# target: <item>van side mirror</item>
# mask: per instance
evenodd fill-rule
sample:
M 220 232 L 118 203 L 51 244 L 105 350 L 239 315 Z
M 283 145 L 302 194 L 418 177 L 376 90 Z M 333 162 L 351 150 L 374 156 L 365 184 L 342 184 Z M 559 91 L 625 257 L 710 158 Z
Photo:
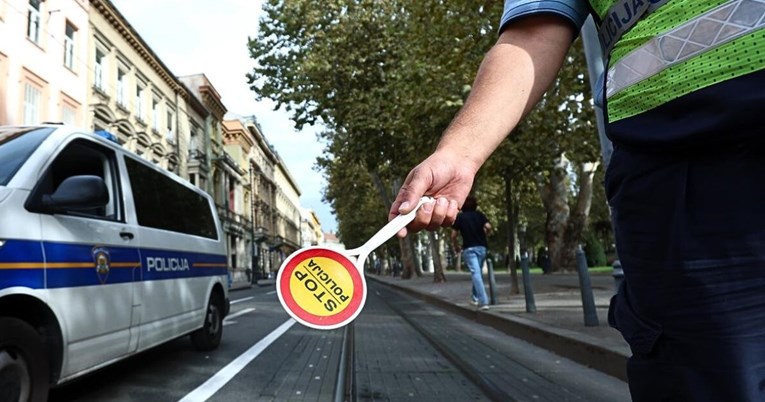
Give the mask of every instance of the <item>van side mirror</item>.
M 108 190 L 104 181 L 101 177 L 89 175 L 80 175 L 66 178 L 56 189 L 53 194 L 42 196 L 42 205 L 45 210 L 51 212 L 64 211 L 68 210 L 73 211 L 104 207 L 108 204 L 109 200 Z

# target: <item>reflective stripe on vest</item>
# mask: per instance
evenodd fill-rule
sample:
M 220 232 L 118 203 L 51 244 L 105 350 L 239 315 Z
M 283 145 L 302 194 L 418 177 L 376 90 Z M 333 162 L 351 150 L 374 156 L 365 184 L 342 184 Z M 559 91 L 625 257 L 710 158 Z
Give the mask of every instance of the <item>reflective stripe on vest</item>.
M 696 56 L 762 28 L 765 24 L 765 0 L 731 0 L 663 34 L 656 36 L 643 45 L 633 50 L 608 69 L 606 97 L 609 98 L 628 87 L 653 76 L 672 66 L 686 61 Z
M 614 45 L 621 37 L 626 32 L 631 28 L 642 18 L 647 14 L 654 11 L 670 0 L 619 0 L 610 7 L 603 17 L 598 30 L 603 53 L 606 57 L 610 52 Z

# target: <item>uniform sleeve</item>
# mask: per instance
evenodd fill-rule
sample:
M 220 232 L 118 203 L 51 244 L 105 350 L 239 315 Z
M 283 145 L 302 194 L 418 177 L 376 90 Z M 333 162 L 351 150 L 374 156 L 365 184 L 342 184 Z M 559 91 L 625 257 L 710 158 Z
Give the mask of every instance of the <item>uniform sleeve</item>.
M 499 32 L 502 32 L 506 27 L 508 23 L 522 17 L 542 13 L 549 13 L 559 15 L 569 20 L 578 32 L 589 14 L 589 8 L 586 0 L 505 0 L 504 6 L 504 10 L 501 21 Z

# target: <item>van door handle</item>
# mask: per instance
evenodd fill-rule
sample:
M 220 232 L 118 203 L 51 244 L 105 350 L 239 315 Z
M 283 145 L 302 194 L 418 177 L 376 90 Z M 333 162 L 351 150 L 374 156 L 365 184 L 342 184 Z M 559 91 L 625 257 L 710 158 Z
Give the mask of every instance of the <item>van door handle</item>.
M 120 237 L 121 237 L 125 240 L 130 240 L 134 238 L 134 234 L 130 232 L 128 232 L 122 231 L 124 232 L 120 232 Z

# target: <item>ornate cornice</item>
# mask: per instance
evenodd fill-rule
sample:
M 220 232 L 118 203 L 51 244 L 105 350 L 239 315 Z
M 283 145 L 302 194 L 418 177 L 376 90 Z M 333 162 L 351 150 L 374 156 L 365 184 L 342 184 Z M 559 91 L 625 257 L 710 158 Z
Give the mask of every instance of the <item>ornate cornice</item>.
M 222 121 L 227 111 L 226 107 L 224 105 L 221 101 L 221 97 L 213 87 L 209 85 L 203 85 L 199 87 L 199 91 L 202 97 L 203 103 L 210 109 L 211 113 L 218 121 Z
M 187 89 L 177 79 L 170 71 L 170 70 L 153 51 L 121 13 L 116 8 L 109 0 L 90 0 L 91 6 L 106 19 L 106 20 L 140 56 L 162 79 L 172 90 L 177 92 L 184 100 L 189 101 L 191 95 Z

